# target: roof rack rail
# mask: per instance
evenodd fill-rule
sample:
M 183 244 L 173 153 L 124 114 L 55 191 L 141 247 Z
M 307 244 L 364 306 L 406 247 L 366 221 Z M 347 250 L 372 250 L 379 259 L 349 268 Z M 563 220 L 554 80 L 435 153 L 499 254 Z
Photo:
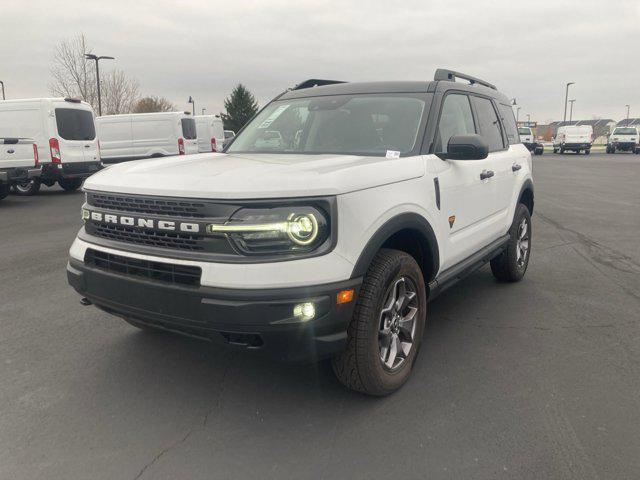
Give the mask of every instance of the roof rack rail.
M 344 81 L 333 80 L 317 79 L 308 79 L 294 86 L 291 90 L 298 90 L 320 86 L 335 84 L 348 83 Z
M 496 90 L 498 90 L 496 86 L 492 84 L 475 77 L 469 75 L 454 71 L 446 69 L 437 69 L 435 73 L 434 80 L 437 81 L 450 81 L 455 82 L 457 78 L 469 81 L 470 85 L 477 84 Z

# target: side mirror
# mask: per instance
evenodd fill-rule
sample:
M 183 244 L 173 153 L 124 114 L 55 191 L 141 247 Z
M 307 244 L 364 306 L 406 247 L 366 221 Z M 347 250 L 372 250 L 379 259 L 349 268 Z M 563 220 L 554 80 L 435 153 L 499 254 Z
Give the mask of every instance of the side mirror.
M 448 143 L 447 152 L 435 154 L 440 158 L 444 160 L 450 159 L 453 160 L 479 160 L 487 158 L 489 151 L 488 145 L 480 135 L 476 134 L 468 134 L 464 135 L 455 135 L 450 138 Z

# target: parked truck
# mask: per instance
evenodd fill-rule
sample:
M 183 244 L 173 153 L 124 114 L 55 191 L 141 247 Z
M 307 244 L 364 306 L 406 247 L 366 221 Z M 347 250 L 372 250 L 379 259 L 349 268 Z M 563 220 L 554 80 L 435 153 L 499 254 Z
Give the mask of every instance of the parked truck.
M 19 183 L 39 178 L 41 174 L 41 169 L 39 165 L 37 147 L 32 139 L 12 138 L 6 138 L 0 137 L 0 200 L 4 199 L 9 193 L 12 186 Z

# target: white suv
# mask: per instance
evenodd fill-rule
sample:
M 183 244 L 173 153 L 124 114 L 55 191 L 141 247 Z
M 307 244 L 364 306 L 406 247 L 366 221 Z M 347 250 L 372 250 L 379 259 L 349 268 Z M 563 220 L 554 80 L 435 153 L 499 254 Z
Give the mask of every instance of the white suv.
M 285 361 L 332 358 L 335 374 L 349 388 L 380 396 L 398 389 L 409 376 L 421 342 L 429 299 L 487 262 L 498 280 L 511 282 L 523 279 L 531 252 L 531 218 L 534 202 L 530 152 L 521 144 L 509 100 L 492 85 L 475 78 L 447 70 L 437 70 L 434 81 L 411 82 L 350 83 L 310 80 L 278 96 L 253 118 L 222 153 L 146 160 L 113 166 L 89 178 L 85 184 L 84 226 L 70 249 L 68 280 L 83 297 L 82 303 L 94 305 L 143 329 L 161 329 L 262 351 Z

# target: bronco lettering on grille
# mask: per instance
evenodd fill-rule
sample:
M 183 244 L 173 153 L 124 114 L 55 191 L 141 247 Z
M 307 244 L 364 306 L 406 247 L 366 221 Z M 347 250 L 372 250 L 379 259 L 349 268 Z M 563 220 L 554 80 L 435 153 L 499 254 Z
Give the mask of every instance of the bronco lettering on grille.
M 200 233 L 200 224 L 196 223 L 162 220 L 157 220 L 149 218 L 115 215 L 116 214 L 103 214 L 102 212 L 90 211 L 85 209 L 83 212 L 83 218 L 98 222 L 112 224 L 149 229 L 156 229 L 166 231 L 176 231 L 190 233 Z

